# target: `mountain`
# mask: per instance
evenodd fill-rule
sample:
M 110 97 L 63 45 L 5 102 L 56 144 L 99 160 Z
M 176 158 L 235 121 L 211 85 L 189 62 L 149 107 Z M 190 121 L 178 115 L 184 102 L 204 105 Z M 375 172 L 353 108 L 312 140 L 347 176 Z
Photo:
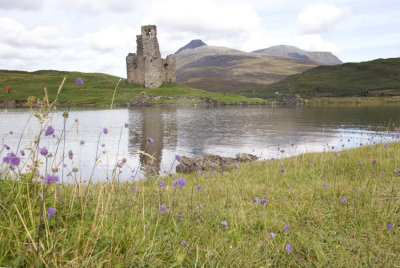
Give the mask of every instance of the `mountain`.
M 317 65 L 314 61 L 308 59 L 281 57 L 274 56 L 255 53 L 250 53 L 228 48 L 213 46 L 203 45 L 189 49 L 184 49 L 175 55 L 176 59 L 176 70 L 177 82 L 191 87 L 203 89 L 210 91 L 229 92 L 241 92 L 250 89 L 258 88 L 281 80 L 290 75 L 302 72 Z
M 313 68 L 301 73 L 289 76 L 279 82 L 245 93 L 246 96 L 266 98 L 273 98 L 276 92 L 287 94 L 299 94 L 302 98 L 323 97 L 330 97 L 377 96 L 400 96 L 400 58 L 392 58 L 388 59 L 380 59 L 358 63 L 347 63 L 340 65 L 324 66 L 320 66 Z
M 256 50 L 251 53 L 270 55 L 273 56 L 287 57 L 289 58 L 306 59 L 311 60 L 317 64 L 328 65 L 333 65 L 342 64 L 342 62 L 334 55 L 330 52 L 313 52 L 305 51 L 293 46 L 281 45 L 274 46 L 264 49 Z
M 196 39 L 191 41 L 183 47 L 179 49 L 179 50 L 174 53 L 177 54 L 181 52 L 186 49 L 192 49 L 203 46 L 207 46 L 207 44 L 203 42 L 203 41 L 199 39 Z

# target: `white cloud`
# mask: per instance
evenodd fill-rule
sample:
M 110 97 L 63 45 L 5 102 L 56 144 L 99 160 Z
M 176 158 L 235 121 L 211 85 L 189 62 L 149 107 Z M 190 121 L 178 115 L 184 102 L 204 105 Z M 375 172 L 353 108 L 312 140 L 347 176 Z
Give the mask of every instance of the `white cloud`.
M 63 46 L 71 42 L 64 36 L 63 29 L 59 27 L 55 26 L 41 26 L 31 30 L 26 29 L 24 25 L 23 25 L 11 18 L 0 18 L 0 42 L 19 47 L 28 47 L 51 48 L 55 48 Z
M 36 10 L 41 8 L 43 3 L 43 0 L 0 0 L 0 9 L 4 9 L 7 10 L 11 9 L 28 10 Z
M 60 1 L 60 6 L 64 8 L 70 9 L 77 10 L 81 12 L 92 13 L 94 14 L 111 12 L 122 13 L 130 12 L 139 5 L 144 3 L 139 0 L 69 0 L 67 1 Z
M 305 10 L 298 14 L 297 23 L 303 33 L 310 34 L 315 34 L 327 32 L 333 28 L 339 21 L 351 13 L 351 8 L 347 7 L 339 8 L 333 5 L 320 3 L 321 4 L 308 5 Z
M 136 33 L 134 29 L 127 27 L 110 26 L 105 28 L 98 32 L 90 33 L 85 34 L 83 38 L 83 42 L 89 44 L 93 49 L 101 51 L 107 51 L 124 48 L 126 49 L 135 45 L 136 39 Z

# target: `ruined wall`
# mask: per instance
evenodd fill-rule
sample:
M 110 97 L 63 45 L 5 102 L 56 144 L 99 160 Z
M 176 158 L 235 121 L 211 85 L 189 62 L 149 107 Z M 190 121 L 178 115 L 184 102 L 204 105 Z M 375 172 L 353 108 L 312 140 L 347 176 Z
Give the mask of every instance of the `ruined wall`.
M 176 70 L 175 55 L 170 55 L 165 59 L 161 58 L 157 36 L 157 30 L 155 25 L 148 25 L 146 26 L 142 26 L 141 31 L 141 35 L 137 35 L 137 53 L 135 54 L 129 53 L 126 59 L 127 65 L 127 71 L 128 83 L 136 83 L 141 84 L 148 88 L 156 88 L 161 86 L 165 82 L 172 82 L 176 81 Z

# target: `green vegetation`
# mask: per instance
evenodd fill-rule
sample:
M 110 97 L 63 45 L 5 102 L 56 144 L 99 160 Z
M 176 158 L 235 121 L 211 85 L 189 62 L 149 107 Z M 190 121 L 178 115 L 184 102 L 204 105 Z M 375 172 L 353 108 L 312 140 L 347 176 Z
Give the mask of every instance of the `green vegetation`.
M 72 267 L 98 266 L 107 267 L 231 267 L 363 267 L 396 267 L 400 265 L 399 213 L 400 209 L 399 193 L 400 189 L 400 142 L 383 145 L 367 146 L 340 152 L 312 153 L 281 160 L 262 161 L 230 168 L 227 173 L 180 174 L 170 177 L 153 177 L 135 182 L 121 183 L 115 178 L 106 183 L 65 185 L 56 183 L 45 185 L 35 172 L 22 175 L 17 168 L 12 172 L 3 161 L 0 176 L 0 266 L 30 267 L 37 266 Z M 180 176 L 186 180 L 186 184 L 175 188 L 171 185 Z M 39 144 L 32 151 L 41 162 L 47 162 L 46 157 L 36 154 Z M 55 209 L 55 217 L 47 217 L 51 207 Z M 72 162 L 67 157 L 65 161 L 69 166 Z
M 327 66 L 319 66 L 308 70 L 301 73 L 289 76 L 281 81 L 262 88 L 247 92 L 246 95 L 250 97 L 270 98 L 274 98 L 276 92 L 284 94 L 298 94 L 303 98 L 328 97 L 356 97 L 365 96 L 369 97 L 396 96 L 400 96 L 400 58 L 393 58 L 391 59 L 379 59 L 371 61 L 358 63 L 346 63 L 341 65 Z
M 33 96 L 42 99 L 44 95 L 44 88 L 47 88 L 49 101 L 54 100 L 62 80 L 66 76 L 67 78 L 58 98 L 58 102 L 73 105 L 92 105 L 103 106 L 110 105 L 114 90 L 120 78 L 115 76 L 97 73 L 90 73 L 51 71 L 24 72 L 20 71 L 0 71 L 0 101 L 9 100 L 26 101 L 29 96 Z M 233 94 L 211 93 L 203 90 L 195 89 L 175 83 L 166 84 L 157 89 L 147 89 L 139 85 L 131 85 L 127 84 L 126 79 L 122 79 L 117 89 L 114 101 L 115 104 L 121 103 L 125 103 L 132 100 L 141 92 L 145 91 L 149 94 L 155 96 L 198 97 L 211 98 L 221 102 L 264 102 L 260 99 L 251 99 Z M 158 103 L 179 103 L 183 100 L 173 100 L 161 98 Z M 79 77 L 83 79 L 83 85 L 79 86 L 75 85 L 75 79 Z M 7 87 L 11 87 L 11 93 L 7 94 Z

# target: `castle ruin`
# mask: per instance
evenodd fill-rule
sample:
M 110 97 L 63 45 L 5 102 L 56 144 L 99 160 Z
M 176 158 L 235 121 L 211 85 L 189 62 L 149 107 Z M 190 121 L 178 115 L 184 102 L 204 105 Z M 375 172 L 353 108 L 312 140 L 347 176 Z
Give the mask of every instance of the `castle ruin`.
M 157 88 L 166 82 L 176 82 L 176 68 L 175 55 L 168 55 L 165 60 L 161 58 L 157 36 L 157 29 L 155 25 L 141 26 L 141 35 L 137 35 L 137 53 L 129 53 L 126 58 L 127 72 L 127 80 L 129 84 L 135 83 L 143 85 L 147 88 Z

